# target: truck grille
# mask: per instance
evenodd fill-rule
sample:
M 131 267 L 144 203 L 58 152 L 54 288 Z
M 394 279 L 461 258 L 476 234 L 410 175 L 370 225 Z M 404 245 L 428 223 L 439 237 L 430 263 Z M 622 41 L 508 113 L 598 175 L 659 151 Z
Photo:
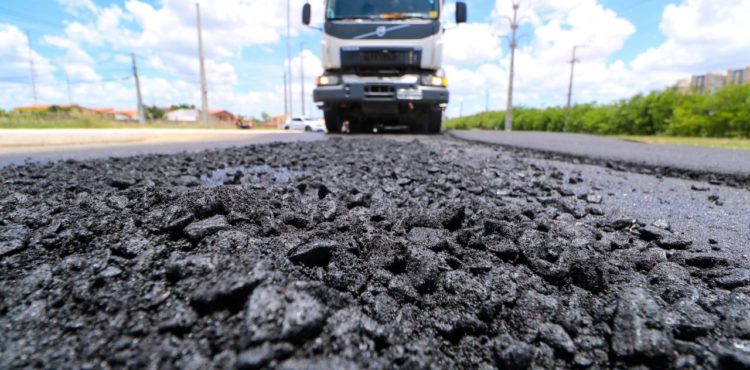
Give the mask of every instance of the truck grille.
M 419 69 L 421 62 L 422 49 L 406 48 L 341 48 L 341 56 L 342 68 L 347 69 L 379 69 L 396 70 Z
M 383 85 L 369 84 L 364 87 L 364 96 L 367 98 L 391 98 L 395 97 L 395 87 L 392 85 Z

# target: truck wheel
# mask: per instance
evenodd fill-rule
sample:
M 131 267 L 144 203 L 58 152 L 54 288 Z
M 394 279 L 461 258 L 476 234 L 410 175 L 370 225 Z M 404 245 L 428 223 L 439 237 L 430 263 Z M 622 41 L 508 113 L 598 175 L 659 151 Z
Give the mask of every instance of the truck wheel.
M 427 112 L 415 114 L 415 115 L 411 122 L 411 132 L 415 134 L 420 134 L 435 135 L 440 133 L 442 122 L 442 111 L 427 111 Z
M 324 117 L 326 126 L 328 134 L 336 134 L 341 132 L 342 126 L 342 121 L 340 112 L 336 109 L 332 109 L 334 110 L 324 111 Z
M 350 134 L 363 134 L 372 133 L 371 123 L 367 119 L 360 117 L 350 120 Z
M 427 114 L 426 129 L 425 133 L 431 135 L 435 135 L 440 134 L 442 126 L 443 112 L 441 111 L 431 111 Z

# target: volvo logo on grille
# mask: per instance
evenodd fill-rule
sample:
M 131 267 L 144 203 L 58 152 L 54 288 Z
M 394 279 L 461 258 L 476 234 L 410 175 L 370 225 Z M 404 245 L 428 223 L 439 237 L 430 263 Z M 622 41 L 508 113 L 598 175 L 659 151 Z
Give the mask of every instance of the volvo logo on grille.
M 353 37 L 353 39 L 365 39 L 373 37 L 377 37 L 381 38 L 386 36 L 387 33 L 407 28 L 411 26 L 410 24 L 400 24 L 402 25 L 397 25 L 389 27 L 385 26 L 378 26 L 374 31 Z

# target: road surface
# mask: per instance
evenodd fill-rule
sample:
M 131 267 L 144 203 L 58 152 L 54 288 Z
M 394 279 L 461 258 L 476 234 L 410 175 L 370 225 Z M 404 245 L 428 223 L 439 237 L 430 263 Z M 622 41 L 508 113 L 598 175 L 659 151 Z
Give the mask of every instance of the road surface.
M 0 368 L 278 368 L 282 369 L 433 368 L 619 368 L 634 367 L 736 369 L 750 367 L 750 265 L 748 249 L 750 195 L 746 190 L 696 181 L 618 171 L 606 167 L 549 159 L 502 147 L 476 144 L 445 137 L 383 136 L 336 137 L 287 135 L 288 142 L 270 145 L 204 143 L 215 150 L 174 153 L 108 159 L 95 149 L 95 160 L 0 166 Z
M 72 159 L 89 159 L 115 157 L 125 157 L 146 154 L 171 154 L 186 151 L 190 152 L 262 143 L 308 141 L 325 139 L 324 134 L 278 131 L 203 130 L 1 130 L 0 135 L 0 167 L 10 164 L 19 164 L 28 161 L 48 161 Z
M 591 135 L 541 132 L 523 132 L 483 131 L 475 130 L 473 131 L 454 131 L 449 134 L 464 140 L 533 150 L 592 160 L 600 164 L 608 161 L 629 164 L 652 170 L 664 170 L 668 174 L 674 170 L 685 172 L 699 178 L 710 176 L 728 178 L 746 187 L 750 185 L 750 151 L 731 150 L 671 145 L 657 145 Z

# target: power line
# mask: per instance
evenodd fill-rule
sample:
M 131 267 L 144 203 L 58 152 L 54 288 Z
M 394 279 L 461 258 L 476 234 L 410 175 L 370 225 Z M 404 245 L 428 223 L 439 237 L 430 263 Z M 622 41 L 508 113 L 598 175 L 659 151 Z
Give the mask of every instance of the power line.
M 289 117 L 288 104 L 288 93 L 287 76 L 286 71 L 283 75 L 284 91 L 284 115 L 285 119 Z
M 581 61 L 576 58 L 576 52 L 578 48 L 582 48 L 585 47 L 581 45 L 577 45 L 573 47 L 572 56 L 571 60 L 569 62 L 571 65 L 570 79 L 568 92 L 567 103 L 567 110 L 570 111 L 572 103 L 572 96 L 575 64 Z
M 31 76 L 31 83 L 32 91 L 33 95 L 34 105 L 37 105 L 38 101 L 36 85 L 36 74 L 33 56 L 33 52 L 31 44 L 31 37 L 29 32 L 27 32 L 27 41 L 28 47 L 29 61 Z
M 287 0 L 287 33 L 286 37 L 287 45 L 287 58 L 288 64 L 287 68 L 289 89 L 289 112 L 291 118 L 294 114 L 293 93 L 293 87 L 292 80 L 293 76 L 291 62 L 292 62 L 291 55 L 291 0 Z
M 305 82 L 304 63 L 304 43 L 300 43 L 300 64 L 301 96 L 301 101 L 302 117 L 306 117 L 305 91 L 305 85 L 304 87 Z
M 519 27 L 518 15 L 518 11 L 520 7 L 520 2 L 513 2 L 513 17 L 511 21 L 509 18 L 512 31 L 511 42 L 510 44 L 511 48 L 511 56 L 510 67 L 508 92 L 506 113 L 505 116 L 505 131 L 512 131 L 513 111 L 513 89 L 514 79 L 515 57 L 515 53 L 517 46 L 517 41 L 516 34 Z
M 137 100 L 138 108 L 139 122 L 141 125 L 145 124 L 145 114 L 142 97 L 139 77 L 135 54 L 132 54 L 133 72 L 137 93 Z
M 203 123 L 207 128 L 208 124 L 208 95 L 206 79 L 204 55 L 203 47 L 202 32 L 201 17 L 200 8 L 200 4 L 196 2 L 197 21 L 198 39 L 199 53 L 200 67 L 201 89 L 202 109 L 201 114 Z

